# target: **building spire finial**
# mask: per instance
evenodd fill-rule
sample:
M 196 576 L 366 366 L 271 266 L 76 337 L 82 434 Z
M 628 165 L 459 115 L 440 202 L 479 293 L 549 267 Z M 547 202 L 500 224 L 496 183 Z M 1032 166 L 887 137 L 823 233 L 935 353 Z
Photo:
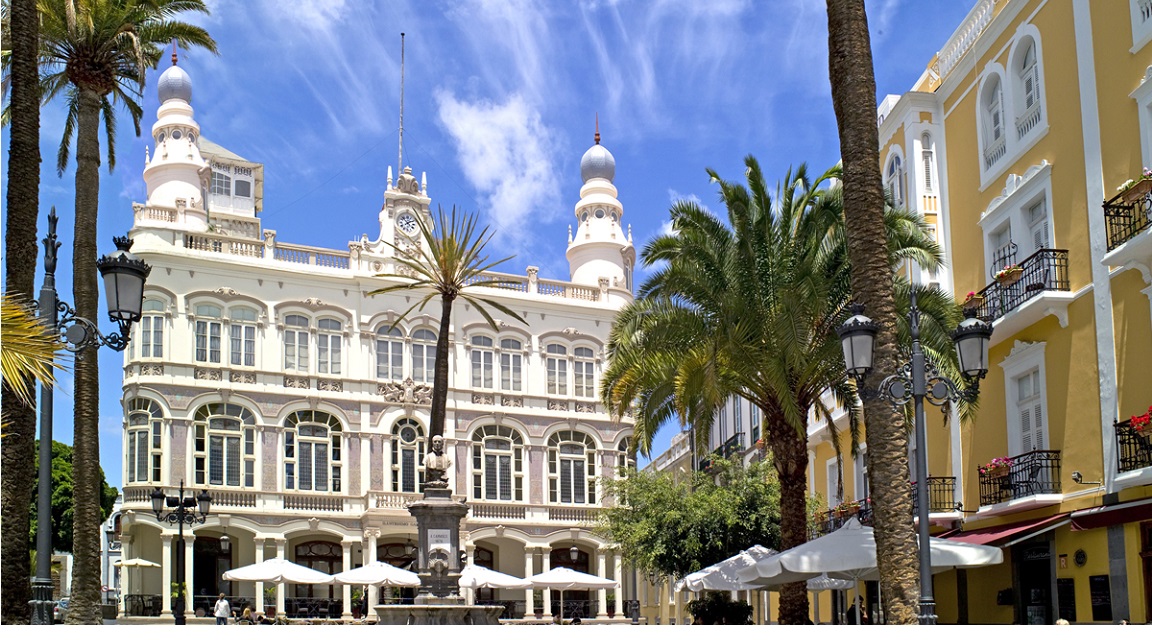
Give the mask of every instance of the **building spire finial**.
M 173 37 L 172 44 L 172 50 L 171 61 L 173 66 L 177 66 L 178 62 L 177 47 L 177 40 Z
M 404 103 L 404 68 L 405 64 L 404 49 L 405 32 L 401 32 L 401 61 L 399 119 L 399 141 L 397 171 L 403 172 L 403 134 L 404 130 L 403 125 Z
M 598 111 L 596 114 L 596 119 L 594 141 L 596 145 L 600 144 L 601 137 L 599 132 L 598 123 Z

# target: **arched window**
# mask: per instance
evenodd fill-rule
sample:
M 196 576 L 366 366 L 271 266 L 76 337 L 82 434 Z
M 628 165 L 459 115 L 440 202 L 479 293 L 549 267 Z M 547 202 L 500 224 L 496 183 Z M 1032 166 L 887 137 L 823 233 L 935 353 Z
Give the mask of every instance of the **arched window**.
M 508 427 L 489 425 L 478 429 L 473 433 L 472 442 L 473 499 L 523 501 L 523 470 L 524 466 L 523 439 L 518 432 Z
M 138 332 L 139 354 L 141 358 L 163 358 L 164 314 L 165 306 L 162 301 L 155 299 L 148 299 L 143 302 L 142 311 Z
M 902 206 L 904 202 L 903 187 L 903 165 L 900 155 L 895 155 L 890 160 L 887 168 L 886 185 L 896 206 Z
M 255 366 L 255 355 L 257 312 L 253 309 L 240 307 L 231 309 L 230 314 L 231 364 L 235 366 L 243 366 L 250 367 Z
M 195 325 L 195 358 L 196 362 L 219 364 L 221 359 L 222 311 L 218 306 L 203 304 L 196 306 L 195 311 L 196 316 Z
M 522 343 L 515 339 L 501 339 L 500 344 L 501 382 L 501 389 L 507 391 L 522 391 L 521 379 L 522 361 Z
M 425 453 L 425 441 L 423 428 L 415 421 L 408 419 L 400 419 L 393 428 L 392 453 L 391 457 L 392 475 L 392 492 L 414 493 L 422 491 L 425 479 L 423 460 Z
M 284 428 L 284 466 L 285 490 L 321 491 L 341 492 L 342 472 L 342 427 L 338 418 L 326 412 L 302 409 L 291 414 L 286 418 Z
M 573 368 L 574 388 L 574 395 L 581 397 L 593 397 L 595 393 L 594 354 L 593 349 L 586 347 L 575 347 L 574 352 Z
M 343 571 L 343 550 L 339 544 L 325 541 L 312 541 L 296 545 L 294 562 L 329 575 Z M 295 596 L 301 598 L 330 598 L 339 597 L 341 588 L 328 585 L 307 585 L 301 584 L 295 586 Z
M 231 178 L 228 174 L 218 171 L 212 171 L 210 193 L 216 195 L 223 195 L 227 196 L 231 195 Z
M 562 430 L 553 434 L 548 440 L 550 501 L 554 503 L 573 504 L 596 504 L 595 482 L 596 476 L 595 454 L 596 448 L 594 440 L 588 435 L 576 430 Z
M 318 321 L 318 336 L 317 340 L 318 356 L 318 373 L 324 374 L 341 375 L 342 324 L 339 320 L 325 318 Z
M 162 439 L 163 415 L 159 404 L 149 399 L 135 398 L 128 402 L 128 432 L 127 436 L 128 454 L 126 469 L 129 483 L 140 482 L 161 482 L 162 460 Z
M 929 192 L 933 190 L 933 180 L 932 175 L 934 168 L 934 160 L 931 137 L 928 133 L 924 133 L 921 138 L 922 156 L 922 160 L 924 175 L 924 184 L 925 190 Z
M 632 448 L 632 437 L 624 437 L 621 441 L 617 448 L 618 454 L 618 467 L 623 467 L 629 469 L 635 469 L 636 465 L 635 452 Z
M 377 332 L 376 348 L 377 366 L 377 378 L 391 380 L 403 380 L 403 335 L 400 330 L 394 327 L 390 329 L 382 326 Z
M 437 334 L 429 329 L 419 329 L 412 333 L 411 357 L 412 363 L 412 379 L 416 382 L 433 383 L 435 375 L 435 353 Z
M 994 76 L 986 82 L 981 99 L 984 165 L 986 170 L 995 165 L 1006 153 L 1006 138 L 1004 134 L 1003 109 L 1003 100 L 1001 84 L 998 76 Z
M 292 314 L 286 316 L 284 320 L 284 369 L 290 371 L 307 372 L 309 368 L 309 331 L 310 323 L 308 318 L 301 315 Z
M 485 336 L 473 336 L 470 341 L 471 347 L 472 379 L 472 387 L 477 388 L 490 389 L 494 388 L 494 363 L 495 355 L 493 338 Z
M 1037 64 L 1036 43 L 1029 38 L 1021 54 L 1019 54 L 1017 70 L 1018 74 L 1020 104 L 1018 108 L 1020 112 L 1017 118 L 1017 132 L 1019 138 L 1023 138 L 1040 120 L 1040 90 L 1039 65 Z
M 567 395 L 567 350 L 563 345 L 551 344 L 546 347 L 547 387 L 547 393 L 555 395 Z
M 241 487 L 253 487 L 256 455 L 255 446 L 255 416 L 251 411 L 239 405 L 223 403 L 209 403 L 198 408 L 194 415 L 194 479 L 196 484 Z

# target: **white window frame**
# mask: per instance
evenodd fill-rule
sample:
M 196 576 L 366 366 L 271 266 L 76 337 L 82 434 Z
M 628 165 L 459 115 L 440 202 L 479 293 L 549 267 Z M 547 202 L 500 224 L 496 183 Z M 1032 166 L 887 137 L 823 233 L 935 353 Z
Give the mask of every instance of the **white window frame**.
M 164 340 L 166 320 L 166 309 L 167 305 L 164 301 L 155 298 L 144 300 L 142 307 L 142 316 L 137 330 L 139 348 L 135 351 L 141 359 L 162 359 L 164 355 Z
M 1152 65 L 1146 71 L 1137 88 L 1128 95 L 1137 102 L 1139 132 L 1143 161 L 1141 167 L 1152 167 Z M 1114 190 L 1117 185 L 1106 187 L 1106 196 L 1112 197 L 1117 193 L 1108 189 Z M 1145 42 L 1152 38 L 1152 20 L 1149 20 L 1148 32 Z M 1132 178 L 1137 176 L 1126 176 L 1125 179 Z M 1152 0 L 1148 0 L 1151 4 Z
M 391 452 L 392 492 L 418 493 L 423 491 L 425 479 L 425 471 L 424 462 L 426 437 L 423 425 L 414 420 L 407 418 L 402 418 L 395 423 L 392 429 Z M 413 441 L 404 441 L 401 435 L 404 429 L 410 427 L 416 432 Z M 405 469 L 411 466 L 413 485 L 405 485 Z
M 561 344 L 552 343 L 545 346 L 545 360 L 547 375 L 547 395 L 567 396 L 568 392 L 568 361 L 569 355 L 567 347 Z
M 502 338 L 499 342 L 498 352 L 500 363 L 500 388 L 504 391 L 519 392 L 523 390 L 523 357 L 524 341 L 518 338 Z
M 195 305 L 195 315 L 193 321 L 193 335 L 194 339 L 193 354 L 194 362 L 219 365 L 223 363 L 223 329 L 224 309 L 217 305 L 201 303 Z
M 245 407 L 232 403 L 213 402 L 198 407 L 194 413 L 192 433 L 193 484 L 201 486 L 251 488 L 255 486 L 255 467 L 257 450 L 255 444 L 255 414 Z M 222 468 L 220 483 L 214 481 L 212 469 L 214 459 L 212 445 L 212 437 L 237 439 L 235 458 L 237 466 L 237 481 L 233 483 L 228 472 L 228 463 L 234 459 L 228 452 L 226 442 L 220 454 L 224 457 L 220 460 Z M 238 422 L 238 429 L 227 429 L 214 426 L 218 419 Z
M 413 331 L 410 343 L 411 378 L 416 382 L 432 384 L 435 377 L 435 353 L 438 334 L 430 328 L 422 327 Z
M 242 367 L 255 367 L 257 363 L 256 357 L 257 333 L 259 312 L 248 307 L 236 307 L 229 309 L 229 362 L 231 366 Z M 251 317 L 247 317 L 246 312 L 251 313 Z
M 1152 0 L 1129 0 L 1131 17 L 1133 47 L 1128 52 L 1135 54 L 1152 40 Z
M 906 201 L 905 184 L 904 177 L 906 173 L 905 163 L 902 152 L 898 147 L 891 152 L 885 165 L 885 186 L 888 190 L 896 207 L 903 207 Z
M 292 413 L 285 418 L 282 454 L 285 490 L 329 494 L 343 494 L 342 472 L 343 452 L 343 428 L 339 418 L 329 412 L 314 410 L 300 410 Z M 322 447 L 325 453 L 325 460 L 319 464 L 314 453 Z M 321 486 L 319 471 L 323 471 L 324 478 Z M 323 435 L 316 434 L 323 429 Z M 311 466 L 305 472 L 305 465 Z M 308 487 L 302 487 L 306 480 Z
M 565 429 L 554 433 L 548 439 L 549 502 L 554 504 L 595 506 L 598 502 L 596 488 L 597 468 L 596 459 L 598 455 L 595 439 L 582 431 L 573 429 Z M 582 453 L 561 452 L 565 448 L 571 448 L 574 444 L 584 448 Z M 579 485 L 575 473 L 578 468 L 582 468 Z M 569 489 L 569 500 L 564 500 L 564 488 Z M 581 496 L 577 496 L 581 483 L 585 493 Z
M 867 458 L 868 454 L 866 446 L 861 446 L 857 454 L 853 456 L 853 492 L 854 500 L 859 501 L 866 499 L 870 493 L 867 489 L 869 482 L 869 477 L 867 465 Z
M 573 347 L 572 354 L 572 392 L 574 396 L 581 398 L 594 398 L 596 394 L 595 351 L 590 347 L 581 345 Z
M 317 354 L 316 361 L 318 374 L 337 376 L 342 375 L 342 347 L 344 324 L 339 318 L 323 317 L 316 320 L 317 331 L 316 342 Z
M 983 232 L 985 254 L 986 276 L 991 283 L 992 260 L 997 248 L 994 241 L 995 234 L 1007 225 L 1011 227 L 1013 240 L 1017 245 L 1016 263 L 1020 263 L 1031 255 L 1015 238 L 1019 235 L 1019 230 L 1030 230 L 1029 217 L 1029 208 L 1042 199 L 1048 204 L 1046 212 L 1049 222 L 1049 229 L 1052 229 L 1053 205 L 1051 178 L 1052 166 L 1045 161 L 1040 165 L 1031 167 L 1022 178 L 1014 175 L 1008 177 L 1005 191 L 1008 195 L 1002 195 L 993 200 L 988 210 L 983 213 L 979 222 Z M 1058 246 L 1058 241 L 1051 233 L 1049 239 L 1053 247 Z M 1030 248 L 1032 242 L 1030 235 L 1027 242 Z
M 495 389 L 495 383 L 496 341 L 489 335 L 475 335 L 470 338 L 469 343 L 471 366 L 471 387 L 479 389 Z
M 375 342 L 376 358 L 376 378 L 383 380 L 404 380 L 404 335 L 396 326 L 390 329 L 385 325 L 377 329 Z
M 164 420 L 161 404 L 151 399 L 138 397 L 128 400 L 126 446 L 126 460 L 124 470 L 125 481 L 130 484 L 154 484 L 163 482 L 163 446 Z
M 1026 374 L 1034 370 L 1039 370 L 1040 399 L 1038 403 L 1041 407 L 1042 422 L 1041 429 L 1041 436 L 1046 448 L 1051 442 L 1049 427 L 1049 410 L 1047 406 L 1045 354 L 1046 342 L 1029 343 L 1017 341 L 1011 352 L 1000 364 L 1004 372 L 1005 395 L 1007 424 L 1008 452 L 1009 457 L 1029 453 L 1023 450 L 1022 435 L 1022 423 L 1019 408 L 1018 380 Z
M 232 192 L 231 185 L 232 179 L 230 175 L 214 168 L 211 170 L 210 189 L 210 195 L 232 197 Z
M 1006 114 L 1011 112 L 1007 103 L 1010 97 L 1005 90 L 1006 84 L 1006 76 L 1001 65 L 994 63 L 988 65 L 982 75 L 976 100 L 978 149 L 978 161 L 982 186 L 1006 167 L 1009 154 L 1009 137 L 1007 133 Z M 993 137 L 995 126 L 993 119 L 998 111 L 999 121 L 1000 137 Z M 995 153 L 996 159 L 991 162 L 987 161 L 989 154 L 1001 144 L 1005 147 Z M 988 106 L 992 103 L 990 92 L 996 91 L 997 108 L 992 109 Z M 995 83 L 996 89 L 990 88 Z
M 837 506 L 843 502 L 843 497 L 837 492 L 839 477 L 836 458 L 833 457 L 826 461 L 825 470 L 825 480 L 827 495 L 826 494 L 827 505 L 829 508 Z
M 525 439 L 518 430 L 506 426 L 486 425 L 474 430 L 471 440 L 472 451 L 473 499 L 507 502 L 524 502 L 524 482 L 527 465 L 524 443 Z M 507 443 L 508 449 L 489 447 L 497 441 Z M 500 480 L 507 478 L 507 494 L 503 494 Z M 507 469 L 501 466 L 500 459 L 507 459 Z
M 935 193 L 937 180 L 934 175 L 935 167 L 935 157 L 931 134 L 928 132 L 922 132 L 920 139 L 923 170 L 923 178 L 922 183 L 925 193 Z
M 1008 59 L 1012 70 L 1011 77 L 1013 89 L 1013 107 L 1012 112 L 1013 135 L 1009 138 L 1017 149 L 1009 149 L 1012 161 L 1036 142 L 1048 130 L 1047 111 L 1047 103 L 1045 97 L 1046 86 L 1043 62 L 1043 49 L 1039 30 L 1034 25 L 1025 23 L 1018 27 L 1011 46 Z M 1026 103 L 1027 93 L 1024 86 L 1028 75 L 1034 81 L 1034 106 L 1029 108 Z M 1032 109 L 1038 110 L 1034 115 L 1036 122 L 1021 136 L 1020 129 L 1023 121 L 1033 114 Z M 1026 71 L 1023 67 L 1024 59 L 1031 45 L 1035 57 L 1034 62 Z

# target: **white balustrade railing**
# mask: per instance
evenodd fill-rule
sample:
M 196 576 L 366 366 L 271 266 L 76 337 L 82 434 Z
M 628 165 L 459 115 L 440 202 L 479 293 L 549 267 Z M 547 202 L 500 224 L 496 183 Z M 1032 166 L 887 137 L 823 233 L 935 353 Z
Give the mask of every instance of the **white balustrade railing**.
M 941 78 L 946 77 L 969 50 L 993 18 L 995 5 L 998 0 L 982 0 L 975 5 L 959 28 L 953 34 L 938 53 L 938 58 Z

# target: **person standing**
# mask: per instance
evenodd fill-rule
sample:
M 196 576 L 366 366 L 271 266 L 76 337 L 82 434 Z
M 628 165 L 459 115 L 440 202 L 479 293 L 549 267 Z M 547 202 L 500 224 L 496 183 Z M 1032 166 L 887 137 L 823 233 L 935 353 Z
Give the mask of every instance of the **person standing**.
M 214 617 L 215 615 L 217 625 L 227 625 L 228 620 L 231 616 L 231 610 L 230 605 L 224 593 L 221 593 L 214 607 Z

